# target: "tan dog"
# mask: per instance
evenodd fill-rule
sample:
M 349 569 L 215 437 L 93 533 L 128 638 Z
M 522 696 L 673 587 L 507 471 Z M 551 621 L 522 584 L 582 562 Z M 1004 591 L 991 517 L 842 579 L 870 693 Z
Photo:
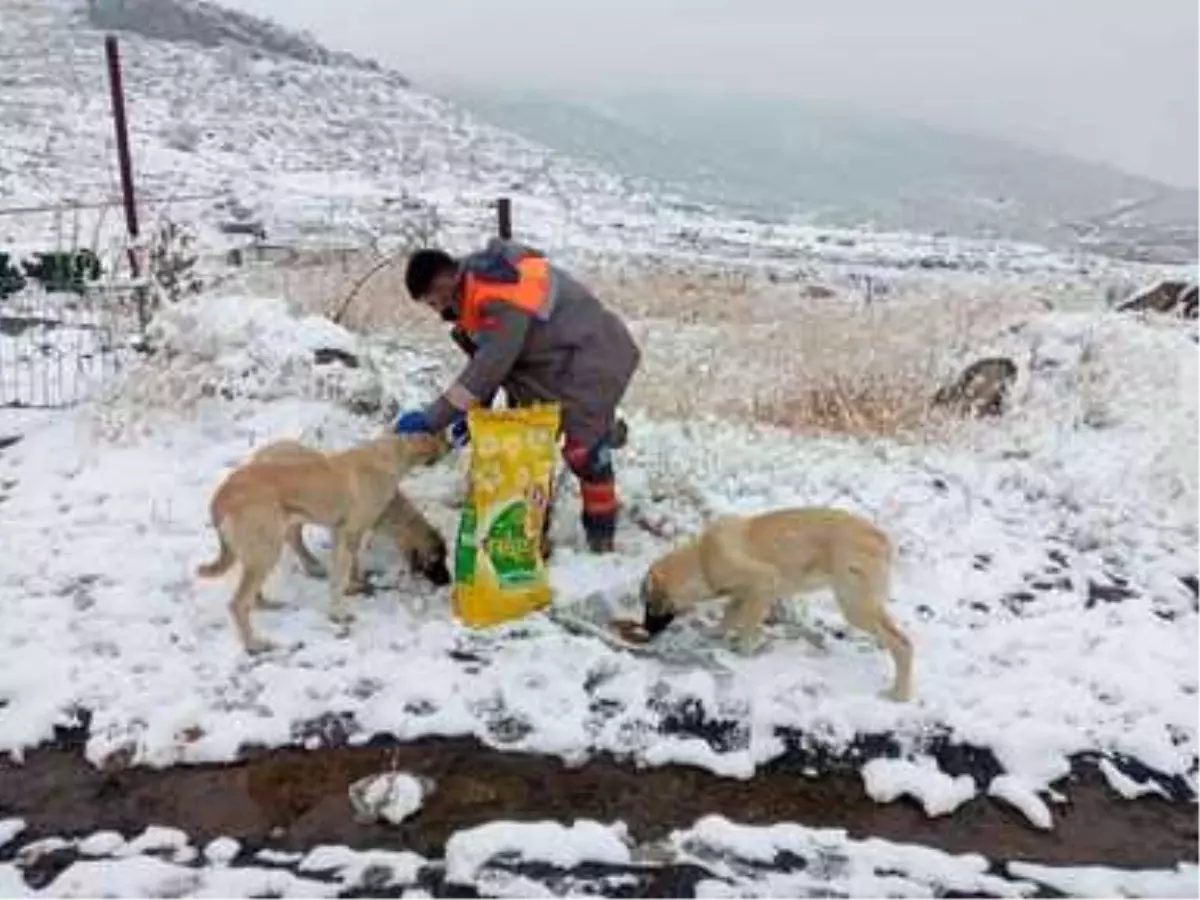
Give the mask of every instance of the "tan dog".
M 398 550 L 407 560 L 412 570 L 420 573 L 437 586 L 449 585 L 451 578 L 446 562 L 447 550 L 445 540 L 404 494 L 397 489 L 371 531 L 391 538 Z M 281 440 L 261 448 L 251 456 L 250 461 L 303 461 L 323 458 L 324 454 L 295 440 Z M 315 578 L 326 578 L 326 568 L 311 552 L 303 541 L 303 522 L 294 522 L 288 527 L 285 539 L 308 575 Z M 354 594 L 362 590 L 357 555 L 352 559 L 348 593 Z
M 888 537 L 868 521 L 838 509 L 815 507 L 778 510 L 754 516 L 725 516 L 712 521 L 698 537 L 659 558 L 650 567 L 641 585 L 645 631 L 652 636 L 662 631 L 675 616 L 708 599 L 721 596 L 729 598 L 720 627 L 740 652 L 749 652 L 763 640 L 761 628 L 775 602 L 830 586 L 847 623 L 872 635 L 891 653 L 895 666 L 895 681 L 887 696 L 903 702 L 911 697 L 912 643 L 887 614 L 892 550 Z
M 220 539 L 220 557 L 197 568 L 200 577 L 218 577 L 239 561 L 242 566 L 241 579 L 229 606 L 243 646 L 251 653 L 268 649 L 271 644 L 254 635 L 250 621 L 251 608 L 262 601 L 261 588 L 276 564 L 292 527 L 298 523 L 319 524 L 333 529 L 333 554 L 329 617 L 341 623 L 353 619 L 345 599 L 353 567 L 365 535 L 373 527 L 396 492 L 396 483 L 412 466 L 436 462 L 448 451 L 448 444 L 442 435 L 398 436 L 390 433 L 345 451 L 302 459 L 250 461 L 230 473 L 214 494 L 210 507 L 211 520 Z

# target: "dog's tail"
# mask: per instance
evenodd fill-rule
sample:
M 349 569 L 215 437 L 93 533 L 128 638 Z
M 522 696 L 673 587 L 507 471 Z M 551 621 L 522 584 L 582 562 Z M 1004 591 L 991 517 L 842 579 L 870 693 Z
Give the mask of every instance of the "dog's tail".
M 235 563 L 236 557 L 219 523 L 216 528 L 219 542 L 219 555 L 215 560 L 199 565 L 196 571 L 197 575 L 203 578 L 214 578 L 224 575 Z

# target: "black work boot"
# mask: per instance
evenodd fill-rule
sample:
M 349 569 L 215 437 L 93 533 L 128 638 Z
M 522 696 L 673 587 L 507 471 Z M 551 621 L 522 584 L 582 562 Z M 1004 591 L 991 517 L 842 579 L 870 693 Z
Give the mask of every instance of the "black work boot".
M 587 535 L 586 539 L 589 551 L 595 554 L 605 554 L 615 552 L 615 542 L 613 534 L 593 532 Z
M 629 431 L 627 424 L 623 418 L 618 417 L 612 429 L 609 433 L 608 439 L 610 448 L 614 450 L 621 449 L 628 443 Z

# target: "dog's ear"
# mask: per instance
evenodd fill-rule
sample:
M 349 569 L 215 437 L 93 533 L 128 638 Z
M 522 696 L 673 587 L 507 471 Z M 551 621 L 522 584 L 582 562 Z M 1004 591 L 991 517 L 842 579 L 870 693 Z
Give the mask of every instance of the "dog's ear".
M 651 608 L 656 591 L 655 587 L 653 570 L 649 569 L 639 584 L 639 602 L 646 608 Z
M 651 568 L 644 577 L 639 588 L 639 595 L 643 608 L 643 627 L 649 636 L 654 636 L 664 630 L 675 618 L 668 594 Z
M 431 532 L 425 540 L 417 542 L 415 546 L 402 544 L 400 548 L 406 557 L 411 571 L 420 574 L 437 586 L 449 585 L 453 579 L 447 565 L 448 551 L 444 539 L 435 532 Z
M 415 462 L 422 462 L 428 464 L 432 464 L 438 461 L 450 451 L 450 443 L 443 433 L 419 433 L 404 437 L 403 444 L 403 452 L 407 454 L 409 459 Z
M 435 586 L 442 586 L 450 584 L 453 579 L 447 565 L 445 554 L 431 553 L 423 553 L 413 549 L 409 554 L 409 562 L 411 570 L 423 576 Z
M 431 462 L 435 462 L 439 460 L 450 452 L 452 445 L 447 435 L 443 431 L 433 435 L 434 443 Z

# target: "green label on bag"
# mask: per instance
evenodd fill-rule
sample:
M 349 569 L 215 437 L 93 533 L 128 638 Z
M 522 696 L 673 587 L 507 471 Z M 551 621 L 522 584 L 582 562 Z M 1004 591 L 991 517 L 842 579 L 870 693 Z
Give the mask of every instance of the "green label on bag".
M 493 519 L 483 544 L 500 586 L 510 587 L 529 583 L 538 579 L 539 548 L 538 542 L 529 538 L 526 528 L 528 509 L 525 500 L 518 499 L 509 502 Z
M 469 499 L 464 505 L 460 519 L 456 543 L 455 570 L 455 581 L 460 584 L 469 584 L 474 582 L 476 571 L 476 541 L 477 515 L 474 502 Z

